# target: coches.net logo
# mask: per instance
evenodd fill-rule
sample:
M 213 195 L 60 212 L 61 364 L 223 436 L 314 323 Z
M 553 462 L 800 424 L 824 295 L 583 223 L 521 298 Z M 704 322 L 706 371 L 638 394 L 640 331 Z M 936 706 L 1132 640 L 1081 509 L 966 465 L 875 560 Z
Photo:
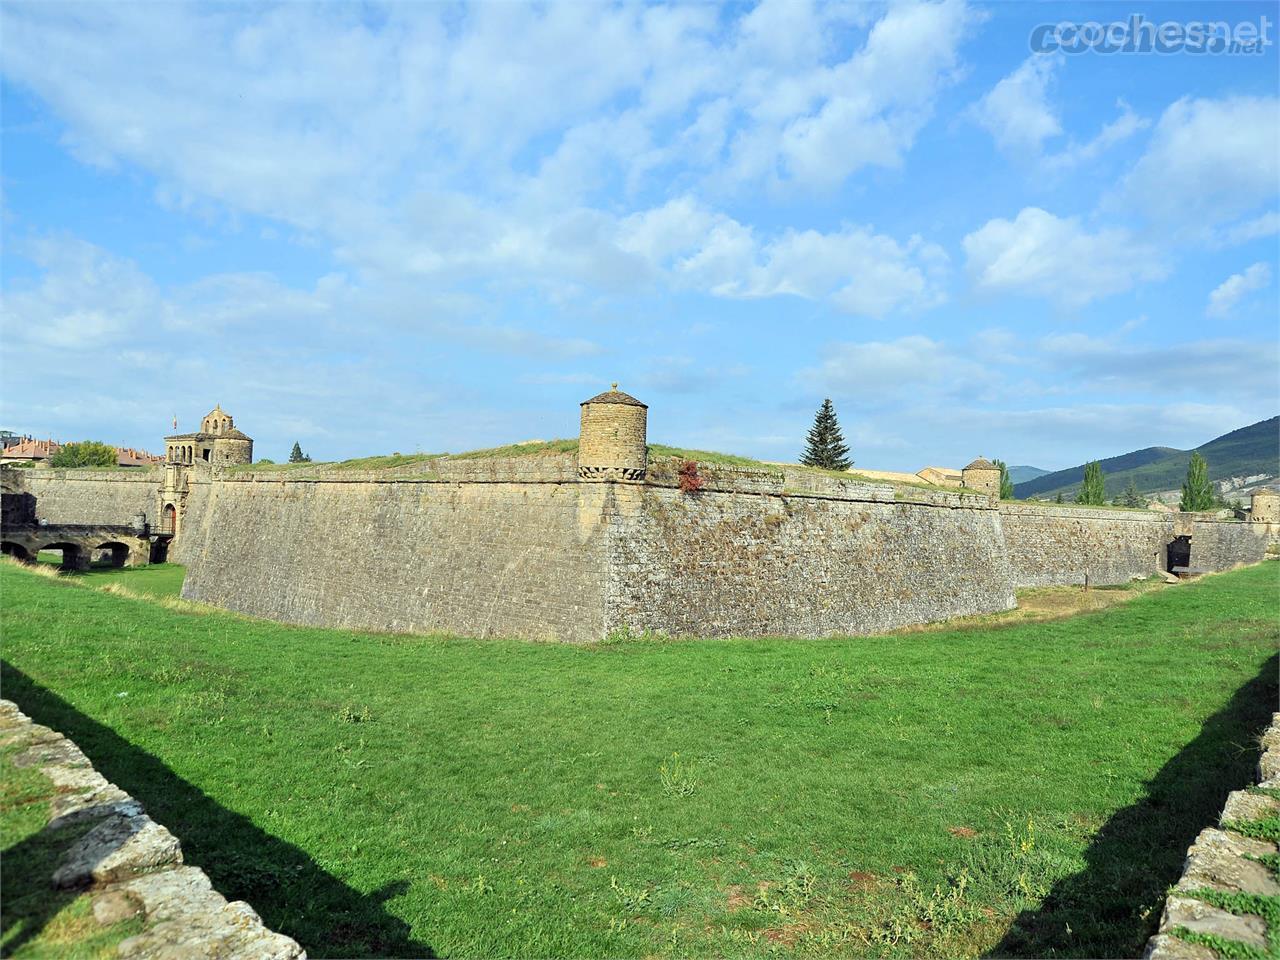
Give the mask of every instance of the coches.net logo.
M 1102 23 L 1096 21 L 1047 23 L 1038 25 L 1030 34 L 1030 49 L 1037 53 L 1059 52 L 1070 54 L 1091 52 L 1098 54 L 1259 54 L 1272 45 L 1271 32 L 1274 25 L 1265 15 L 1257 21 L 1243 21 L 1233 24 L 1226 21 L 1167 21 L 1156 23 L 1139 14 L 1131 14 L 1128 19 Z

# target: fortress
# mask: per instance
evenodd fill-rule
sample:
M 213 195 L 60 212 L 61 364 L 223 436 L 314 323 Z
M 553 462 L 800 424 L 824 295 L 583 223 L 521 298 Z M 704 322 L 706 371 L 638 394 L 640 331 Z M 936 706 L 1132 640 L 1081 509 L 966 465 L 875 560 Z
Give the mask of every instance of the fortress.
M 251 441 L 218 406 L 203 419 L 200 432 L 167 437 L 162 471 L 4 470 L 4 552 L 28 558 L 43 547 L 61 546 L 67 566 L 83 566 L 95 549 L 130 565 L 169 557 L 188 566 L 182 596 L 250 614 L 299 624 L 572 641 L 648 631 L 707 636 L 848 635 L 1013 608 L 1018 587 L 1063 584 L 1115 584 L 1178 567 L 1214 571 L 1261 559 L 1280 533 L 1280 497 L 1265 491 L 1255 500 L 1251 523 L 1207 515 L 998 501 L 999 469 L 980 458 L 964 469 L 960 489 L 876 482 L 797 466 L 738 467 L 649 456 L 646 405 L 615 387 L 581 403 L 578 449 L 501 457 L 432 457 L 377 471 L 322 464 L 254 470 Z

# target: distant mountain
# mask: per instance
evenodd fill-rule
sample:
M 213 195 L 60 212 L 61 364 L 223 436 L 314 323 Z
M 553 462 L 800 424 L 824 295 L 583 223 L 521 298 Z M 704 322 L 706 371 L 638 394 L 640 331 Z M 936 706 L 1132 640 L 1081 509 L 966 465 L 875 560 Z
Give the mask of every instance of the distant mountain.
M 1016 465 L 1007 468 L 1010 479 L 1015 485 L 1021 483 L 1033 480 L 1051 472 L 1037 467 L 1024 465 Z
M 1100 461 L 1108 497 L 1118 496 L 1132 479 L 1142 493 L 1152 493 L 1178 488 L 1184 480 L 1191 453 L 1197 451 L 1207 460 L 1210 480 L 1265 474 L 1272 477 L 1280 474 L 1280 417 L 1273 417 L 1217 437 L 1192 451 L 1165 447 L 1151 447 Z M 1021 500 L 1030 497 L 1051 498 L 1060 492 L 1069 499 L 1081 485 L 1083 465 L 1046 474 L 1015 484 L 1015 496 Z

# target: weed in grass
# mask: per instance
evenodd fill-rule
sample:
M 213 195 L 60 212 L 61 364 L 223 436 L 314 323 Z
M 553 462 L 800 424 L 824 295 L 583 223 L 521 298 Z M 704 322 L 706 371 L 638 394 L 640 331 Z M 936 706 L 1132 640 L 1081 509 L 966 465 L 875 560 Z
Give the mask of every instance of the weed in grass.
M 617 906 L 630 916 L 642 913 L 650 905 L 652 890 L 647 887 L 633 887 L 619 882 L 616 875 L 610 877 L 610 888 Z
M 342 707 L 338 714 L 338 718 L 341 722 L 351 724 L 368 723 L 372 721 L 372 716 L 371 711 L 366 707 L 347 704 Z
M 697 791 L 698 783 L 693 764 L 681 759 L 678 752 L 674 752 L 669 760 L 659 766 L 659 776 L 663 791 L 667 796 L 684 798 L 692 796 Z

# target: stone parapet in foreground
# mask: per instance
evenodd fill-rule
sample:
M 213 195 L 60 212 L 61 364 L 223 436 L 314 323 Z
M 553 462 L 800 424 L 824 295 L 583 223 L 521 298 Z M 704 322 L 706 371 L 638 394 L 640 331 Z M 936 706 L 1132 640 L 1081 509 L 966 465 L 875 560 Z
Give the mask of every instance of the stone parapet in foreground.
M 1205 901 L 1224 895 L 1241 907 L 1247 897 L 1264 897 L 1280 904 L 1280 883 L 1275 866 L 1280 849 L 1274 841 L 1257 836 L 1261 831 L 1249 825 L 1280 818 L 1280 718 L 1277 712 L 1262 738 L 1263 754 L 1259 763 L 1259 786 L 1268 793 L 1247 788 L 1229 794 L 1218 826 L 1204 829 L 1189 850 L 1182 876 L 1170 892 L 1157 934 L 1150 940 L 1144 956 L 1147 960 L 1214 960 L 1229 954 L 1198 938 L 1208 936 L 1266 954 L 1271 936 L 1266 918 L 1243 909 L 1223 909 L 1227 902 L 1216 905 Z M 1191 941 L 1182 937 L 1186 934 L 1200 935 Z
M 34 768 L 50 780 L 57 792 L 50 804 L 50 820 L 44 832 L 54 838 L 63 830 L 67 836 L 60 861 L 47 882 L 56 889 L 87 889 L 93 896 L 93 915 L 104 926 L 141 916 L 145 929 L 119 944 L 119 956 L 133 960 L 216 958 L 220 960 L 305 960 L 306 954 L 294 940 L 267 929 L 252 908 L 244 902 L 229 902 L 213 888 L 204 870 L 184 864 L 179 840 L 146 814 L 140 803 L 98 773 L 80 749 L 63 735 L 34 722 L 9 701 L 0 699 L 0 747 L 9 748 L 9 761 L 16 766 Z M 93 823 L 87 832 L 65 828 Z

